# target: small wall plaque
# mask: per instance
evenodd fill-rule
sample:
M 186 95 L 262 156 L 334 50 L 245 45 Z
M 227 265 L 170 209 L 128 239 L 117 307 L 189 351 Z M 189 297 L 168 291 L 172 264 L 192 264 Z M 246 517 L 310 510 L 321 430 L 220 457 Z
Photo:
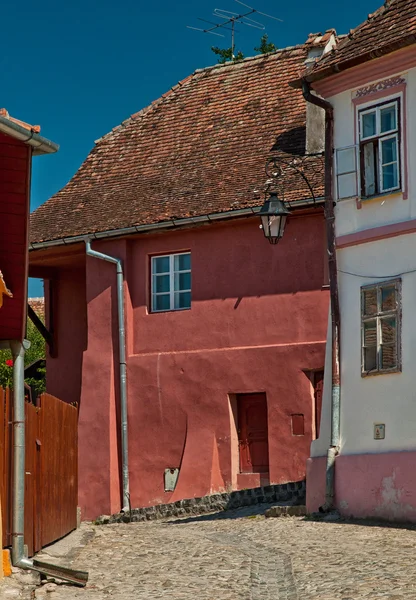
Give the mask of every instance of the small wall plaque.
M 376 423 L 375 425 L 374 423 L 374 439 L 378 440 L 385 439 L 385 424 L 380 423 Z
M 164 476 L 164 487 L 165 491 L 174 491 L 177 481 L 179 474 L 179 469 L 177 468 L 167 468 L 169 469 L 165 469 Z

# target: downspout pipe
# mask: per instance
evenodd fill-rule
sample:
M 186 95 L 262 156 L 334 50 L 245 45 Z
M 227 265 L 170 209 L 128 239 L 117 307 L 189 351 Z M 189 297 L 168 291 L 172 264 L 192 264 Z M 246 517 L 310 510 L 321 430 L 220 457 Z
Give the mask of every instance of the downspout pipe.
M 127 402 L 127 377 L 126 354 L 125 316 L 124 309 L 125 303 L 123 265 L 121 259 L 96 251 L 91 248 L 91 242 L 85 239 L 86 255 L 98 259 L 103 260 L 116 265 L 117 287 L 118 332 L 119 342 L 119 378 L 120 400 L 121 432 L 122 468 L 122 512 L 126 512 L 130 510 L 129 471 L 128 446 L 128 425 Z
M 25 344 L 28 348 L 27 342 L 11 341 L 10 346 L 13 357 L 13 488 L 12 511 L 12 561 L 14 566 L 25 568 L 31 568 L 29 560 L 25 557 L 24 536 L 24 503 L 25 481 L 25 403 L 24 380 L 24 366 Z
M 306 101 L 325 110 L 325 212 L 328 264 L 331 308 L 331 331 L 332 371 L 331 402 L 331 434 L 326 463 L 326 485 L 325 504 L 318 509 L 322 512 L 328 512 L 334 508 L 335 483 L 335 460 L 339 451 L 340 435 L 340 401 L 341 397 L 340 374 L 340 313 L 338 287 L 335 224 L 333 182 L 333 131 L 334 123 L 333 106 L 327 101 L 311 93 L 311 88 L 307 81 L 303 79 L 302 84 L 303 95 Z

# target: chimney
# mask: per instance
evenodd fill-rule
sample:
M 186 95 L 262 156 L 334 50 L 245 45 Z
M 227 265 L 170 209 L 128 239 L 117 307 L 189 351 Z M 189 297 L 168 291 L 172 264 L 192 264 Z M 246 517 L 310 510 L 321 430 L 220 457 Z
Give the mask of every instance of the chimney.
M 306 154 L 314 154 L 324 151 L 325 124 L 325 111 L 307 101 L 306 106 Z M 305 43 L 308 53 L 305 62 L 306 69 L 310 69 L 318 61 L 320 57 L 331 50 L 336 45 L 337 41 L 336 30 L 330 29 L 323 34 L 319 33 L 315 34 L 309 34 L 308 38 Z

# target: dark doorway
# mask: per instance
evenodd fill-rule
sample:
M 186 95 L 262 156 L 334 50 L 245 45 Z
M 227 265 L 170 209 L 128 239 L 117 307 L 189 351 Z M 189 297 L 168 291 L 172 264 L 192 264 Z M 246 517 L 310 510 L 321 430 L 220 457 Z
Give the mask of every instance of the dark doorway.
M 255 394 L 241 394 L 237 395 L 238 414 L 238 428 L 240 467 L 240 473 L 269 473 L 268 432 L 267 405 L 265 393 L 257 393 Z

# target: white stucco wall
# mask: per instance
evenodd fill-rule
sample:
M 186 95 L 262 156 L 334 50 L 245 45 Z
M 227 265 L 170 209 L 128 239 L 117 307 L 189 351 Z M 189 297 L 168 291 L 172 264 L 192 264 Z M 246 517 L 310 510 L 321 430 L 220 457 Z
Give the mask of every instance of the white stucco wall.
M 331 396 L 332 374 L 331 343 L 331 327 L 330 312 L 329 310 L 328 321 L 328 335 L 326 349 L 324 372 L 324 386 L 322 402 L 321 418 L 319 438 L 311 442 L 310 456 L 313 457 L 322 456 L 326 455 L 330 443 L 331 427 L 331 421 L 330 417 L 331 413 Z
M 405 273 L 416 269 L 416 234 L 407 234 L 337 250 L 341 315 L 341 454 L 377 453 L 393 451 L 416 449 L 416 272 Z M 382 281 L 384 276 L 394 277 L 402 274 L 402 373 L 361 377 L 361 286 Z M 404 200 L 400 193 L 363 201 L 359 210 L 355 199 L 341 200 L 336 205 L 336 234 L 340 236 L 416 218 L 416 113 L 413 108 L 416 104 L 416 69 L 412 68 L 405 73 L 396 73 L 406 79 L 406 108 L 408 179 L 408 199 Z M 339 148 L 354 144 L 354 123 L 356 112 L 352 99 L 356 90 L 350 90 L 327 99 L 334 105 L 335 120 L 334 135 L 334 147 Z M 320 438 L 311 443 L 311 457 L 325 455 L 329 444 L 330 434 L 330 400 L 331 388 L 330 365 L 330 345 L 328 344 Z M 374 423 L 385 423 L 385 440 L 374 440 Z M 369 104 L 387 100 L 390 96 L 373 102 L 369 95 Z M 340 271 L 348 271 L 362 276 L 346 275 Z M 396 96 L 392 87 L 390 98 Z
M 416 323 L 416 272 L 402 275 L 402 373 L 361 377 L 361 329 L 360 290 L 361 286 L 380 281 L 382 275 L 394 276 L 416 268 L 416 234 L 410 234 L 346 248 L 338 252 L 338 270 L 376 277 L 366 278 L 339 273 L 339 282 L 341 317 L 341 371 L 342 393 L 341 416 L 341 450 L 342 454 L 416 449 Z M 374 423 L 386 423 L 386 436 L 384 440 L 374 440 Z
M 336 224 L 337 235 L 339 236 L 370 228 L 416 218 L 416 202 L 402 199 L 402 193 L 397 193 L 375 199 L 363 200 L 361 209 L 357 210 L 356 199 L 340 200 L 337 205 Z M 328 99 L 334 107 L 335 120 L 334 125 L 334 145 L 336 149 L 352 145 L 356 142 L 354 137 L 356 113 L 354 105 L 352 101 L 355 90 L 349 90 Z M 397 74 L 406 79 L 406 118 L 407 130 L 407 150 L 409 190 L 416 190 L 416 171 L 412 166 L 416 158 L 416 113 L 413 108 L 416 102 L 416 69 L 414 68 L 406 72 Z M 391 87 L 391 95 L 376 102 L 383 102 L 398 95 Z M 360 110 L 375 103 L 369 95 L 368 103 L 360 105 Z

